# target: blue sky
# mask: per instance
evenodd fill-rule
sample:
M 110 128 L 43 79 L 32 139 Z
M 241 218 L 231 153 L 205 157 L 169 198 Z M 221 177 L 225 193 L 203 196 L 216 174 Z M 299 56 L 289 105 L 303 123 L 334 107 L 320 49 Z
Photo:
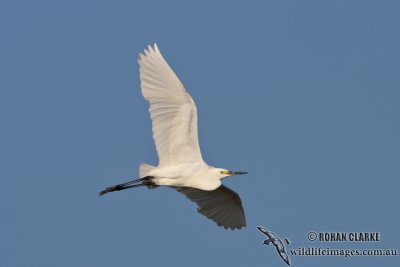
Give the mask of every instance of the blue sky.
M 400 58 L 399 1 L 90 1 L 0 1 L 0 123 L 0 174 L 2 178 L 0 244 L 0 266 L 249 266 L 285 266 L 273 249 L 261 245 L 263 237 L 256 228 L 259 224 L 292 241 L 289 248 L 314 246 L 349 249 L 372 248 L 399 248 L 399 216 L 400 104 Z M 199 113 L 199 137 L 204 159 L 212 166 L 249 171 L 248 175 L 225 180 L 225 184 L 240 194 L 246 211 L 248 228 L 240 231 L 226 231 L 197 213 L 195 205 L 169 188 L 127 190 L 99 198 L 96 194 L 107 186 L 137 178 L 137 166 L 143 162 L 157 165 L 157 156 L 152 139 L 148 105 L 141 95 L 137 58 L 146 46 L 155 42 L 196 101 Z M 293 266 L 398 266 L 399 257 L 292 257 Z M 334 243 L 309 242 L 306 237 L 309 231 L 344 232 L 380 232 L 383 240 L 377 243 Z

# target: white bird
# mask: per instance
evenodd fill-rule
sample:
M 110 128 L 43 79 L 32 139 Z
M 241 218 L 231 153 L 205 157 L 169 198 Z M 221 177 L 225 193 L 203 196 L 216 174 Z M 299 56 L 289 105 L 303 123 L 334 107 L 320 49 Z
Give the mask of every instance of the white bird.
M 198 141 L 197 116 L 197 109 L 194 101 L 163 57 L 155 43 L 154 48 L 149 45 L 140 56 L 138 62 L 140 66 L 140 76 L 142 93 L 144 97 L 150 104 L 149 112 L 151 116 L 153 135 L 159 159 L 158 167 L 142 163 L 139 168 L 139 179 L 109 187 L 98 194 L 103 195 L 110 192 L 141 186 L 152 188 L 160 186 L 165 186 L 173 188 L 182 193 L 191 200 L 197 203 L 199 212 L 225 228 L 238 229 L 246 226 L 245 215 L 239 195 L 220 183 L 222 179 L 234 175 L 246 174 L 248 172 L 232 171 L 222 168 L 215 168 L 205 163 L 202 157 Z

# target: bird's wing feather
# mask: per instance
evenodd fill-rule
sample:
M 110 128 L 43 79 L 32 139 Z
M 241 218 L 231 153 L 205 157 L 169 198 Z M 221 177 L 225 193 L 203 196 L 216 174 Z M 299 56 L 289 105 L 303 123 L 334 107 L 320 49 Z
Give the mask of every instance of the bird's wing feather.
M 246 226 L 245 216 L 240 197 L 237 193 L 228 188 L 222 185 L 215 190 L 210 191 L 206 191 L 194 188 L 186 187 L 174 188 L 183 194 L 192 201 L 198 203 L 198 212 L 202 214 L 215 222 L 220 226 L 222 226 L 227 229 L 229 228 L 233 229 L 237 228 L 239 229 Z
M 179 163 L 203 161 L 201 154 L 198 140 L 197 117 L 197 109 L 195 103 L 174 72 L 170 67 L 161 54 L 155 43 L 154 48 L 150 46 L 140 56 L 138 62 L 140 66 L 140 74 L 142 93 L 144 97 L 150 104 L 150 113 L 152 120 L 153 137 L 155 142 L 159 158 L 159 165 L 170 165 Z
M 278 252 L 282 259 L 290 266 L 291 264 L 290 259 L 286 252 Z
M 262 232 L 262 233 L 266 235 L 270 238 L 275 238 L 276 236 L 271 232 L 265 228 L 263 227 L 258 226 L 258 228 L 257 226 L 258 230 Z

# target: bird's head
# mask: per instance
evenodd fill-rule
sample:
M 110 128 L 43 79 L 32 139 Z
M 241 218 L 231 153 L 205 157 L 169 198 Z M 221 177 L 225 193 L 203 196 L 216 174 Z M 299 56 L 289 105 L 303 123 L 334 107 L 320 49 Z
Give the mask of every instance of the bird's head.
M 221 179 L 223 179 L 230 176 L 240 175 L 247 174 L 247 172 L 241 171 L 232 171 L 221 168 L 214 168 L 214 170 L 217 176 Z

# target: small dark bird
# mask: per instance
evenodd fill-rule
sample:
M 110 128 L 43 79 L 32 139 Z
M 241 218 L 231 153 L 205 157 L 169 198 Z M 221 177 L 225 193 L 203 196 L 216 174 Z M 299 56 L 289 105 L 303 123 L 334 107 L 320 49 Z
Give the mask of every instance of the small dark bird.
M 278 253 L 283 260 L 290 266 L 290 261 L 289 257 L 286 252 L 283 243 L 280 238 L 279 238 L 273 233 L 269 231 L 265 228 L 258 226 L 258 230 L 267 236 L 268 236 L 268 239 L 264 240 L 263 244 L 266 245 L 273 245 L 275 246 Z M 289 240 L 287 239 L 285 239 L 285 243 L 288 244 L 289 244 Z

